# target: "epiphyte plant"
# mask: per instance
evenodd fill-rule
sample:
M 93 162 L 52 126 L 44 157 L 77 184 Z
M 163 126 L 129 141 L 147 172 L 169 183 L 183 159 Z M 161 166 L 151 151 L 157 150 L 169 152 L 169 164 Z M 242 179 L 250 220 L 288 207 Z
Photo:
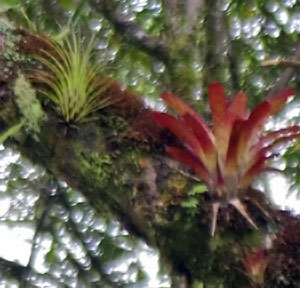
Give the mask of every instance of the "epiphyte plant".
M 50 49 L 41 51 L 39 56 L 36 57 L 38 61 L 42 63 L 47 70 L 34 76 L 37 81 L 46 85 L 48 89 L 40 89 L 40 92 L 56 104 L 57 109 L 64 122 L 69 123 L 78 124 L 89 121 L 94 119 L 92 114 L 97 111 L 104 108 L 113 102 L 103 93 L 108 87 L 111 82 L 108 77 L 101 77 L 103 70 L 103 64 L 99 62 L 92 62 L 93 50 L 94 42 L 93 38 L 85 45 L 73 34 L 71 40 L 66 40 L 64 46 L 49 39 L 47 43 Z
M 160 125 L 171 132 L 181 140 L 183 147 L 166 147 L 169 155 L 193 170 L 200 180 L 205 182 L 213 200 L 212 211 L 211 236 L 215 234 L 218 213 L 220 206 L 229 204 L 236 208 L 255 229 L 256 225 L 251 218 L 242 202 L 245 196 L 247 189 L 256 176 L 263 172 L 279 170 L 268 166 L 268 160 L 277 155 L 271 149 L 281 143 L 291 140 L 300 135 L 300 127 L 292 126 L 265 134 L 262 129 L 266 120 L 280 110 L 286 102 L 294 93 L 294 89 L 286 89 L 259 104 L 251 113 L 247 113 L 247 96 L 241 92 L 237 93 L 229 104 L 227 100 L 224 90 L 220 83 L 212 83 L 209 88 L 209 103 L 212 115 L 213 131 L 198 113 L 178 97 L 170 93 L 164 92 L 160 97 L 179 114 L 177 118 L 169 114 L 155 111 L 152 114 L 153 119 Z

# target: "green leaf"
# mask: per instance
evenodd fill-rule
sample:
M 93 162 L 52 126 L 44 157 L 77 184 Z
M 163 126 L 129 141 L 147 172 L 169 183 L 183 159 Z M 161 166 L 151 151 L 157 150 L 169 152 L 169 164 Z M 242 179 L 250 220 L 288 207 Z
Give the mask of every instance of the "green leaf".
M 0 143 L 2 143 L 7 140 L 10 136 L 12 136 L 18 132 L 22 127 L 24 125 L 24 121 L 21 122 L 12 126 L 5 131 L 1 134 L 0 135 Z
M 4 13 L 18 4 L 19 4 L 20 0 L 0 0 L 0 13 Z
M 85 7 L 87 3 L 87 0 L 81 0 L 77 6 L 69 22 L 69 27 L 74 27 L 77 23 L 83 13 Z
M 194 185 L 190 191 L 189 190 L 188 195 L 192 195 L 201 194 L 207 191 L 207 186 L 203 184 L 196 184 L 198 185 Z
M 10 6 L 16 5 L 22 2 L 22 0 L 0 0 L 0 8 L 2 5 L 1 3 L 3 3 L 7 5 L 12 5 Z
M 74 6 L 73 0 L 58 0 L 59 4 L 65 8 L 68 9 L 72 9 Z
M 193 284 L 193 288 L 204 288 L 203 282 L 197 281 Z
M 198 204 L 198 199 L 194 197 L 191 197 L 187 199 L 181 203 L 181 206 L 185 208 L 196 208 Z

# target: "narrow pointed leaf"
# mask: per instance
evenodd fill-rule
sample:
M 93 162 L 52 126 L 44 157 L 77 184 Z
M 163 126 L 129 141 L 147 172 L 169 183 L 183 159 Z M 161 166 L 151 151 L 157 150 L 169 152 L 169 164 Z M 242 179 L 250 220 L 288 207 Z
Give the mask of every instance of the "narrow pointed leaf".
M 281 138 L 294 135 L 295 137 L 300 136 L 300 127 L 298 126 L 291 126 L 286 128 L 285 128 L 275 131 L 269 133 L 261 138 L 251 149 L 253 154 L 255 154 L 258 150 L 271 144 L 278 139 Z
M 281 170 L 273 167 L 269 167 L 265 165 L 261 165 L 263 166 L 259 168 L 261 169 L 257 169 L 251 176 L 249 173 L 242 178 L 239 184 L 239 187 L 242 189 L 247 188 L 259 174 L 272 172 L 279 173 L 283 175 L 284 175 L 284 171 Z
M 232 177 L 236 174 L 237 174 L 238 168 L 238 156 L 240 144 L 241 134 L 242 134 L 245 121 L 239 120 L 237 120 L 234 124 L 233 126 L 228 149 L 226 163 L 226 175 Z
M 214 236 L 217 224 L 218 212 L 220 207 L 220 203 L 218 202 L 214 202 L 212 205 L 212 215 L 211 232 L 211 236 Z
M 239 149 L 239 164 L 242 164 L 246 150 L 250 148 L 251 142 L 256 135 L 261 129 L 266 119 L 270 116 L 276 113 L 283 106 L 290 96 L 294 95 L 294 89 L 287 89 L 278 93 L 274 96 L 258 105 L 250 115 L 248 120 L 245 123 L 244 131 L 241 136 L 240 144 Z
M 241 92 L 238 92 L 234 97 L 228 109 L 230 117 L 230 119 L 232 123 L 237 119 L 244 119 L 246 115 L 247 102 L 247 98 L 245 94 Z
M 258 229 L 256 225 L 251 218 L 248 213 L 246 209 L 239 199 L 236 198 L 231 200 L 230 201 L 229 203 L 236 208 L 245 219 L 256 229 Z
M 186 114 L 182 116 L 183 121 L 187 124 L 188 128 L 189 126 L 197 138 L 202 148 L 205 155 L 204 163 L 205 165 L 211 173 L 216 173 L 217 157 L 215 148 L 214 144 L 209 136 L 206 131 L 200 123 L 193 117 L 189 114 Z
M 18 132 L 19 132 L 21 128 L 22 128 L 25 123 L 25 120 L 22 120 L 22 121 L 10 127 L 5 131 L 1 133 L 0 134 L 0 144 L 1 144 L 7 140 L 10 137 L 14 135 Z
M 209 136 L 212 140 L 214 138 L 209 128 L 201 116 L 191 107 L 187 104 L 181 99 L 175 95 L 167 92 L 165 92 L 161 94 L 161 98 L 180 115 L 190 114 L 191 116 L 195 118 L 195 119 L 201 127 Z
M 250 198 L 249 196 L 248 200 L 252 202 L 267 218 L 272 221 L 273 220 L 271 216 L 263 207 L 255 198 Z
M 216 146 L 222 161 L 225 161 L 226 156 L 230 138 L 231 126 L 229 121 L 227 108 L 226 97 L 224 90 L 221 84 L 216 82 L 210 85 L 209 90 L 209 102 L 212 114 L 214 133 L 216 140 Z
M 168 147 L 167 150 L 168 154 L 173 158 L 177 160 L 192 169 L 198 176 L 198 177 L 209 185 L 213 184 L 212 183 L 212 180 L 208 172 L 202 162 L 188 151 L 179 148 L 173 147 Z
M 279 111 L 284 105 L 289 98 L 295 94 L 295 90 L 291 88 L 289 88 L 284 90 L 283 90 L 276 94 L 274 96 L 267 100 L 267 101 L 270 105 L 271 109 L 270 110 L 270 116 L 273 115 Z
M 192 108 L 181 99 L 177 96 L 171 93 L 167 92 L 163 92 L 161 95 L 161 98 L 171 107 L 175 110 L 178 114 L 183 115 L 187 113 L 189 113 L 193 114 L 194 112 L 196 113 Z
M 185 144 L 189 146 L 194 152 L 196 154 L 202 159 L 205 158 L 200 144 L 196 137 L 193 133 L 183 122 L 171 115 L 164 113 L 152 111 L 152 117 L 157 123 L 173 133 L 174 134 Z
M 257 160 L 246 172 L 243 176 L 240 181 L 240 188 L 242 188 L 246 187 L 253 181 L 255 177 L 263 172 L 268 171 L 274 171 L 275 168 L 273 168 L 270 170 L 268 170 L 272 167 L 268 167 L 266 164 L 267 161 L 277 156 L 277 154 L 266 154 L 257 159 Z M 277 169 L 276 169 L 277 171 L 279 170 Z
M 269 154 L 271 154 L 271 151 L 278 146 L 279 146 L 287 142 L 291 141 L 300 136 L 299 134 L 294 134 L 287 136 L 279 138 L 278 138 L 270 144 L 267 146 L 265 146 L 259 150 L 254 154 L 255 153 L 251 153 L 251 157 L 249 160 L 248 168 L 253 166 L 256 162 L 257 163 L 260 158 L 264 157 Z
M 285 103 L 290 96 L 294 95 L 294 89 L 287 89 L 280 92 L 274 96 L 258 105 L 250 115 L 249 119 L 247 120 L 247 124 L 245 128 L 243 140 L 246 148 L 248 148 L 248 143 L 259 130 L 261 130 L 262 126 L 267 118 L 272 115 L 276 113 Z
M 255 137 L 262 128 L 263 125 L 266 119 L 269 115 L 270 111 L 271 108 L 269 103 L 265 101 L 255 108 L 254 110 L 250 115 L 248 119 L 244 122 L 242 131 L 239 133 L 241 133 L 238 146 L 238 164 L 241 166 L 245 160 L 246 152 L 250 147 L 254 137 Z

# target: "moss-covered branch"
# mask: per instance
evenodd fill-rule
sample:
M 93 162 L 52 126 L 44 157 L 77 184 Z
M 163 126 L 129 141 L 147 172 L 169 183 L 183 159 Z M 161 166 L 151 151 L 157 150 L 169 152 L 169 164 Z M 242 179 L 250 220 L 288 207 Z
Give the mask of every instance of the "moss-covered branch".
M 163 258 L 170 263 L 179 274 L 184 275 L 189 284 L 204 282 L 206 287 L 250 287 L 250 279 L 243 270 L 243 260 L 246 254 L 257 249 L 263 245 L 263 240 L 270 227 L 281 229 L 281 214 L 269 207 L 260 191 L 248 191 L 249 198 L 257 200 L 276 220 L 274 224 L 250 201 L 244 201 L 260 230 L 255 230 L 232 208 L 222 208 L 219 214 L 217 234 L 213 238 L 208 234 L 211 221 L 211 200 L 197 180 L 185 177 L 181 171 L 188 172 L 177 163 L 171 165 L 164 151 L 165 144 L 176 141 L 170 134 L 155 124 L 150 116 L 150 111 L 140 98 L 123 88 L 113 80 L 105 92 L 106 96 L 116 100 L 108 107 L 95 111 L 93 121 L 75 124 L 63 122 L 54 102 L 44 101 L 41 95 L 37 96 L 42 112 L 29 114 L 33 119 L 26 123 L 37 123 L 40 129 L 26 129 L 4 144 L 13 146 L 32 161 L 41 164 L 59 179 L 63 179 L 72 187 L 81 191 L 97 212 L 117 215 L 130 231 L 144 238 L 150 244 L 159 248 Z M 5 129 L 21 120 L 26 114 L 27 105 L 19 105 L 20 97 L 24 101 L 32 99 L 25 97 L 26 93 L 16 93 L 21 77 L 29 86 L 28 70 L 38 69 L 31 56 L 42 49 L 52 52 L 43 36 L 33 34 L 21 29 L 15 29 L 6 23 L 0 22 L 0 42 L 4 43 L 0 61 L 1 73 L 9 69 L 9 74 L 0 73 L 1 88 L 5 93 L 1 93 L 0 118 L 0 129 Z M 280 269 L 271 265 L 270 278 L 275 276 L 280 279 Z M 297 283 L 299 274 L 294 274 L 288 279 Z M 45 115 L 42 121 L 37 121 L 41 114 Z M 31 87 L 37 87 L 38 83 L 31 83 Z

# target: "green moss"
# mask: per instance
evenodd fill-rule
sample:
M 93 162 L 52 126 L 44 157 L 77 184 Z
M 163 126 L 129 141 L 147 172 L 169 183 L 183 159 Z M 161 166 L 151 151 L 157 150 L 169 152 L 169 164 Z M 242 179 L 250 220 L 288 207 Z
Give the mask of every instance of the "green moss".
M 40 126 L 47 118 L 43 111 L 39 102 L 36 96 L 36 91 L 31 85 L 29 81 L 27 80 L 23 74 L 20 74 L 16 80 L 13 89 L 14 93 L 16 97 L 16 102 L 24 118 L 25 122 L 25 127 L 28 132 L 33 134 L 36 137 L 40 132 Z
M 94 152 L 85 152 L 81 152 L 76 155 L 79 157 L 81 173 L 88 180 L 89 184 L 100 189 L 106 188 L 111 177 L 112 173 L 111 168 L 112 162 L 110 156 L 106 155 L 102 155 L 98 153 Z
M 119 135 L 121 133 L 123 133 L 128 130 L 128 124 L 123 118 L 116 115 L 109 114 L 103 113 L 101 116 L 101 122 L 103 133 L 108 137 Z
M 245 234 L 245 236 L 240 240 L 241 246 L 257 247 L 261 247 L 263 240 L 263 235 L 261 231 L 252 229 L 249 233 Z
M 208 233 L 200 227 L 196 227 L 192 225 L 192 221 L 188 221 L 188 220 L 181 217 L 178 221 L 170 223 L 169 229 L 164 229 L 164 235 L 167 242 L 164 246 L 167 247 L 165 252 L 168 253 L 177 255 L 177 259 L 178 263 L 183 263 L 191 273 L 194 277 L 195 276 L 200 279 L 206 279 L 207 275 L 211 275 L 212 266 L 214 262 L 215 257 L 214 253 L 211 253 L 209 246 L 209 237 Z M 193 254 L 191 255 L 190 251 L 193 251 Z M 166 250 L 168 249 L 171 251 Z
M 221 236 L 218 234 L 217 234 L 213 237 L 212 237 L 209 244 L 211 251 L 215 251 L 220 248 L 225 244 L 225 242 L 223 238 L 223 236 Z

